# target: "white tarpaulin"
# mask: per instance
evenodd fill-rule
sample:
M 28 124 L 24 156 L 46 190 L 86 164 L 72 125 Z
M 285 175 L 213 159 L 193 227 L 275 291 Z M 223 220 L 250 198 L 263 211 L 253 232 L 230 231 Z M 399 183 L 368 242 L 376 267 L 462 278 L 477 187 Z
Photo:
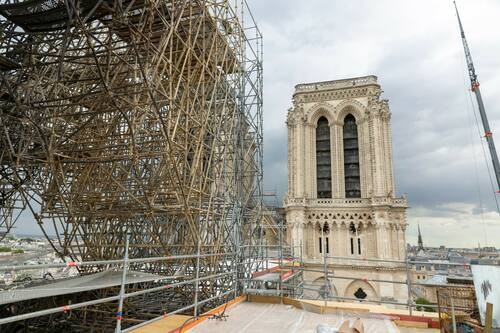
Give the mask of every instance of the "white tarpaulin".
M 227 309 L 226 313 L 228 316 L 227 320 L 207 320 L 192 328 L 187 332 L 192 333 L 231 333 L 235 332 L 242 333 L 300 333 L 327 332 L 332 333 L 337 331 L 346 320 L 351 328 L 358 319 L 362 320 L 365 333 L 396 333 L 400 331 L 391 320 L 389 316 L 361 312 L 337 310 L 335 312 L 322 314 L 296 308 L 291 305 L 263 303 L 243 302 Z
M 478 306 L 482 324 L 485 325 L 485 321 L 486 303 L 490 303 L 493 304 L 493 328 L 500 328 L 500 266 L 476 265 L 471 265 Z

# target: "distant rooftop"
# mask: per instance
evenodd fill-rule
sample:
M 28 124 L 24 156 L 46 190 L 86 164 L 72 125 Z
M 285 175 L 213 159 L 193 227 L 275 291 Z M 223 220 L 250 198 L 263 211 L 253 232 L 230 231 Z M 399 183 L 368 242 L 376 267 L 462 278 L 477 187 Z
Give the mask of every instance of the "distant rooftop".
M 351 78 L 336 80 L 299 84 L 295 86 L 295 94 L 300 93 L 340 89 L 363 86 L 374 85 L 378 85 L 377 76 L 372 75 L 367 76 Z

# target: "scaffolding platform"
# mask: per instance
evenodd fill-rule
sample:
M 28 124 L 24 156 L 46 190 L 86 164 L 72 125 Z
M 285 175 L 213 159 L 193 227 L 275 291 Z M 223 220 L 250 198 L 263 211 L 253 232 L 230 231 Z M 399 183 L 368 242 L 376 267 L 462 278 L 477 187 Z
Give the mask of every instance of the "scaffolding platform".
M 120 286 L 121 282 L 122 274 L 121 270 L 110 270 L 106 271 L 62 280 L 57 280 L 56 282 L 48 283 L 34 287 L 20 288 L 0 292 L 0 305 L 14 303 L 22 301 L 51 297 L 62 295 L 73 294 L 88 291 Z M 135 271 L 128 271 L 126 275 L 125 284 L 127 285 L 137 283 L 159 281 L 168 277 L 153 274 Z

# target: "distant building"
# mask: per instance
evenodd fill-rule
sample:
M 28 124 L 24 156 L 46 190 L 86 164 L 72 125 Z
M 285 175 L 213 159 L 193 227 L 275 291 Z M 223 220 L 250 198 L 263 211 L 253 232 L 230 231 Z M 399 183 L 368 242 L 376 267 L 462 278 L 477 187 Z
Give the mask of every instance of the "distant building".
M 423 281 L 418 281 L 419 283 L 412 288 L 413 293 L 415 297 L 420 297 L 425 299 L 433 304 L 437 304 L 437 291 L 444 288 L 447 288 L 451 290 L 457 290 L 457 288 L 467 290 L 473 291 L 473 282 L 472 277 L 468 277 L 448 275 L 437 274 L 429 277 Z
M 423 251 L 425 250 L 423 245 L 423 241 L 420 228 L 420 226 L 418 223 L 418 249 L 419 251 Z
M 305 280 L 320 282 L 326 278 L 321 270 L 324 255 L 348 257 L 344 260 L 328 259 L 328 269 L 333 275 L 354 277 L 350 279 L 332 279 L 328 276 L 332 295 L 350 298 L 407 301 L 407 293 L 405 285 L 374 282 L 366 279 L 404 281 L 406 277 L 404 265 L 396 263 L 380 263 L 356 261 L 349 259 L 372 258 L 395 260 L 404 260 L 406 243 L 405 236 L 407 199 L 396 197 L 393 173 L 390 119 L 391 115 L 387 100 L 380 100 L 381 89 L 375 76 L 296 85 L 292 106 L 287 115 L 288 136 L 288 192 L 284 203 L 289 241 L 296 249 L 301 248 L 303 258 L 309 267 L 318 267 L 317 272 L 305 272 Z

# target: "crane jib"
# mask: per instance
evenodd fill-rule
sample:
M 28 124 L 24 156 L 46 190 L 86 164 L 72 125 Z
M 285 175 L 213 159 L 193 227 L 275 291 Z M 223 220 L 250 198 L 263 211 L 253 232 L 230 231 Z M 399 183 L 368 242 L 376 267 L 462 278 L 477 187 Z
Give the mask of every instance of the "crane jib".
M 469 76 L 471 83 L 471 89 L 475 94 L 482 123 L 484 130 L 484 136 L 487 142 L 491 157 L 497 183 L 497 192 L 499 192 L 500 186 L 500 165 L 493 138 L 481 94 L 480 90 L 480 86 L 472 59 L 471 53 L 466 39 L 462 23 L 459 14 L 455 1 L 454 3 L 456 12 L 461 35 L 462 42 L 466 58 Z

